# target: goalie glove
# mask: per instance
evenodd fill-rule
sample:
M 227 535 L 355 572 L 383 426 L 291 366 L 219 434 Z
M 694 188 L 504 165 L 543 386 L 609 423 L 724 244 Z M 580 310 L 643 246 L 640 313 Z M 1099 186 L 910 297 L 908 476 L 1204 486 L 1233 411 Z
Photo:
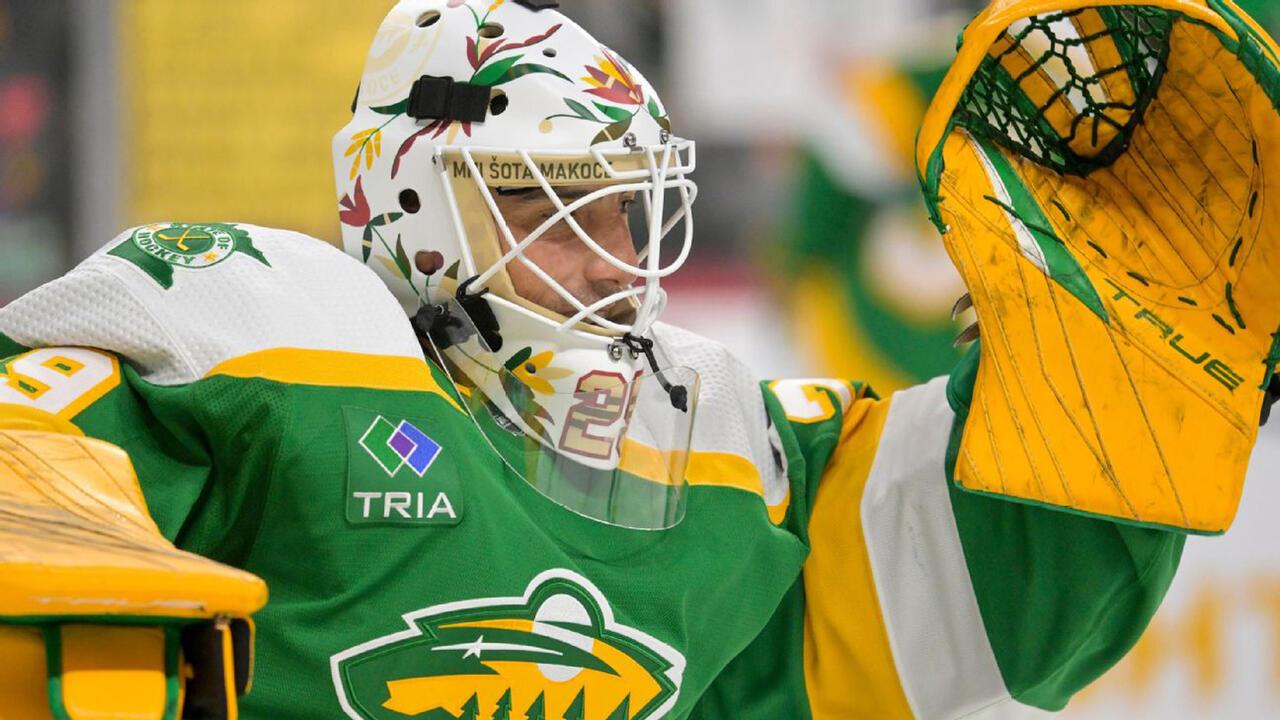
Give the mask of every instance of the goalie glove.
M 923 125 L 917 148 L 918 172 L 936 224 L 972 295 L 982 336 L 973 404 L 954 452 L 954 480 L 966 489 L 1135 523 L 1206 533 L 1224 532 L 1234 517 L 1268 388 L 1280 357 L 1280 235 L 1280 198 L 1272 198 L 1272 177 L 1280 177 L 1280 54 L 1273 40 L 1229 0 L 1151 0 L 1123 3 L 1083 0 L 997 0 L 966 29 L 958 56 Z
M 0 669 L 1 717 L 90 719 L 105 718 L 236 718 L 238 695 L 248 690 L 253 637 L 249 615 L 266 603 L 266 585 L 254 576 L 178 550 L 162 537 L 150 517 L 130 461 L 119 447 L 82 437 L 70 423 L 12 406 L 0 406 L 0 655 L 7 660 Z

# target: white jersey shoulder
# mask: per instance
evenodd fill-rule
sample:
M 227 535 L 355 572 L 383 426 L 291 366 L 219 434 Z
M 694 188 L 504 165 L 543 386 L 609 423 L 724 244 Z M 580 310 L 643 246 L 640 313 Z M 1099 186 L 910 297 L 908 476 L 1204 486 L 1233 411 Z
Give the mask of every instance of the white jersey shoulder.
M 686 330 L 658 322 L 653 330 L 656 348 L 664 366 L 687 367 L 696 371 L 701 379 L 691 448 L 696 452 L 733 454 L 746 458 L 758 470 L 766 505 L 772 506 L 786 499 L 788 486 L 779 441 L 766 410 L 759 381 L 745 364 L 720 343 Z
M 180 384 L 200 379 L 221 363 L 256 352 L 277 349 L 329 350 L 378 355 L 420 357 L 420 349 L 402 308 L 373 272 L 328 243 L 296 232 L 243 224 L 221 223 L 191 224 L 160 223 L 128 229 L 67 274 L 0 308 L 0 331 L 26 347 L 77 346 L 107 350 L 128 359 L 148 381 L 158 384 Z

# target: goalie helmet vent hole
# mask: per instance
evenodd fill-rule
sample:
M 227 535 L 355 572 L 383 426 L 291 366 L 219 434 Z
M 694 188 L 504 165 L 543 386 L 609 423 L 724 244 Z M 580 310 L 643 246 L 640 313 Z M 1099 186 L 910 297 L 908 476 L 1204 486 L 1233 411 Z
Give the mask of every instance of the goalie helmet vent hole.
M 558 54 L 557 50 L 553 48 L 547 48 L 542 51 L 542 54 L 546 57 L 551 58 L 555 58 Z
M 422 14 L 416 21 L 416 25 L 421 28 L 427 28 L 437 23 L 441 17 L 441 12 L 437 10 L 432 10 Z
M 421 208 L 420 199 L 416 191 L 409 189 L 405 189 L 399 195 L 399 203 L 404 212 L 411 214 L 417 213 Z
M 498 38 L 504 34 L 505 28 L 500 23 L 492 22 L 486 22 L 479 28 L 478 33 L 480 37 L 488 39 Z
M 503 114 L 507 109 L 509 105 L 509 100 L 505 93 L 501 91 L 496 91 L 491 99 L 489 105 L 489 111 L 491 115 L 497 116 Z

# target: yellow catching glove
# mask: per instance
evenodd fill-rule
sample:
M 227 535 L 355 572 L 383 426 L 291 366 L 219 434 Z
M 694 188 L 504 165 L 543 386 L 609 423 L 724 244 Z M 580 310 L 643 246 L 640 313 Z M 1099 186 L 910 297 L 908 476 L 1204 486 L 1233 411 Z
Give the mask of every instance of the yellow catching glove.
M 1280 359 L 1280 195 L 1280 118 L 1280 54 L 1274 41 L 1229 0 L 997 0 L 968 27 L 952 69 L 926 117 L 917 146 L 918 172 L 947 248 L 970 290 L 981 334 L 979 367 L 972 405 L 956 455 L 955 480 L 966 489 L 1128 521 L 1204 533 L 1223 532 L 1234 518 L 1267 387 Z
M 178 550 L 165 540 L 150 517 L 130 461 L 124 451 L 107 443 L 81 437 L 74 426 L 42 413 L 0 405 L 0 658 L 0 717 L 31 719 L 63 717 L 79 720 L 121 718 L 161 720 L 189 716 L 235 718 L 237 694 L 247 690 L 251 668 L 252 626 L 248 617 L 266 603 L 266 585 L 254 576 Z

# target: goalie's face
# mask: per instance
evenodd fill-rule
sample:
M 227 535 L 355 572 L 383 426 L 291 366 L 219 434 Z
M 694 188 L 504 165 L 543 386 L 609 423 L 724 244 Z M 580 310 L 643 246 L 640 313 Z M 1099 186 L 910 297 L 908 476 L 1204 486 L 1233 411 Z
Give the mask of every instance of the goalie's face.
M 636 281 L 637 276 L 607 261 L 583 242 L 567 223 L 560 222 L 544 233 L 525 249 L 524 255 L 581 303 L 588 306 L 624 291 Z M 638 257 L 630 227 L 629 214 L 636 200 L 635 192 L 608 195 L 587 204 L 572 214 L 574 221 L 609 254 L 629 266 L 637 265 Z M 536 188 L 497 188 L 494 199 L 517 241 L 524 240 L 557 214 L 557 208 L 545 194 Z M 559 314 L 571 316 L 577 311 L 565 298 L 527 266 L 518 262 L 509 264 L 508 270 L 515 292 L 522 298 Z M 605 317 L 619 323 L 633 322 L 636 307 L 629 299 L 616 302 L 601 311 Z M 587 188 L 580 191 L 562 192 L 561 197 L 566 204 L 590 194 L 596 188 Z

